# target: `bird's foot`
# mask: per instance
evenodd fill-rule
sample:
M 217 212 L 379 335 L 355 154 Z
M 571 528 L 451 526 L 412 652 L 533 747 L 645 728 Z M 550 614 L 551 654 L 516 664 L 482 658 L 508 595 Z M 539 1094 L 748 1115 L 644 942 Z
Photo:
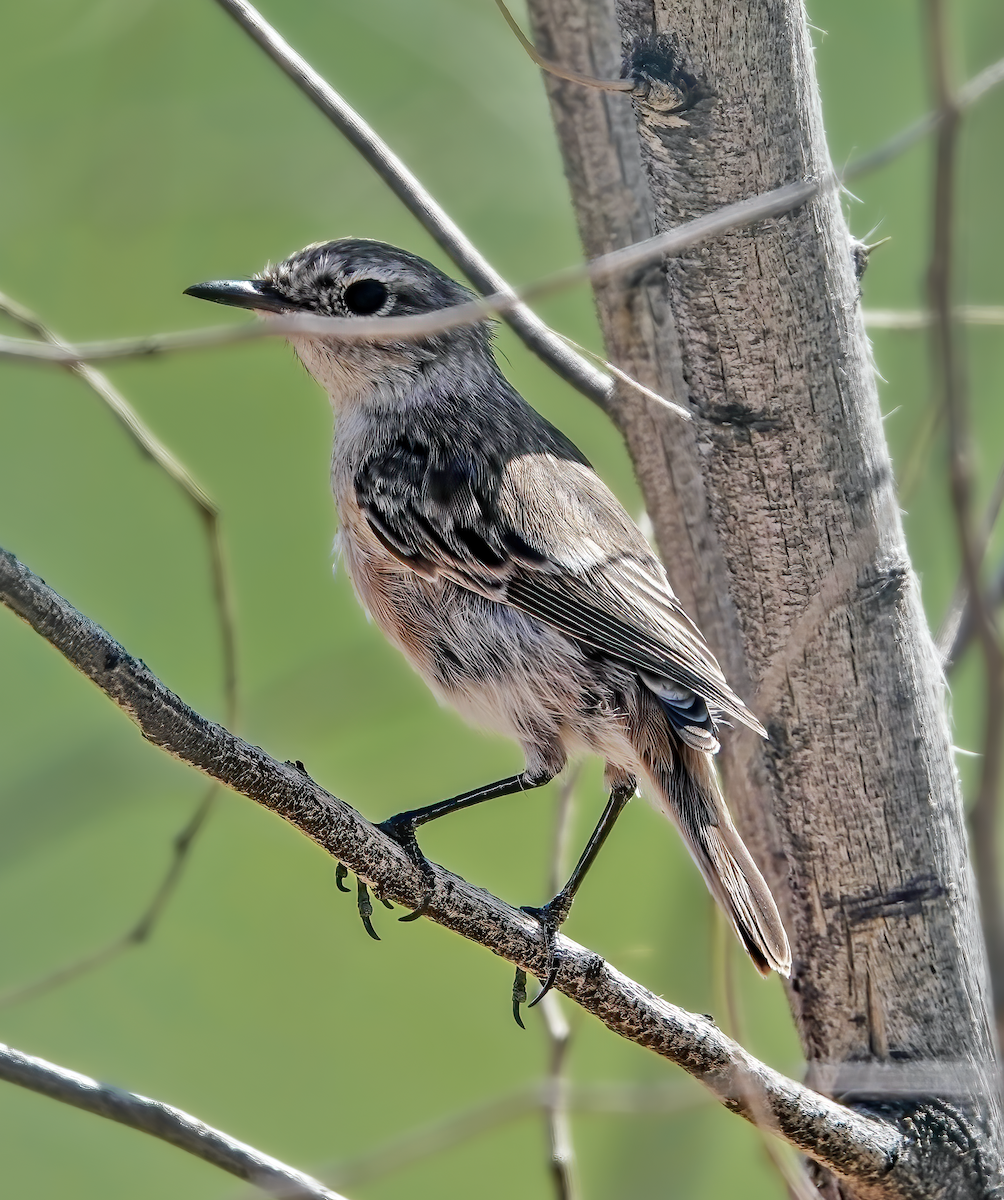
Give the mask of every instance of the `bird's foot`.
M 527 1007 L 532 1008 L 550 991 L 556 979 L 561 961 L 561 953 L 557 944 L 557 934 L 569 911 L 571 900 L 562 893 L 558 893 L 549 903 L 541 907 L 522 906 L 520 911 L 536 918 L 541 927 L 546 946 L 546 968 L 540 991 Z M 525 984 L 526 974 L 517 968 L 513 989 L 513 1014 L 517 1023 L 523 1028 L 518 1006 L 526 1000 Z
M 409 813 L 402 813 L 389 818 L 377 826 L 384 833 L 398 843 L 421 874 L 424 887 L 424 896 L 418 908 L 398 919 L 405 923 L 415 921 L 425 913 L 431 900 L 435 883 L 435 877 L 432 865 L 422 851 L 417 842 L 414 817 Z
M 356 892 L 358 913 L 365 929 L 369 936 L 375 940 L 381 940 L 373 927 L 372 918 L 373 909 L 368 887 L 362 879 L 357 876 L 357 885 Z M 349 893 L 351 889 L 344 885 L 344 881 L 350 873 L 343 863 L 338 863 L 336 868 L 335 877 L 336 886 L 340 892 Z M 382 897 L 377 897 L 387 909 L 393 909 L 393 904 Z

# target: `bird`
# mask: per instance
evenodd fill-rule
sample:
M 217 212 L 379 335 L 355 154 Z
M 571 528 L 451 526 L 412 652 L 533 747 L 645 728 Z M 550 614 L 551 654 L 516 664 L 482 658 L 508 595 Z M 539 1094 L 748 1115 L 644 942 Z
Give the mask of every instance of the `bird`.
M 665 568 L 639 529 L 573 442 L 535 410 L 506 379 L 493 356 L 493 322 L 486 317 L 418 337 L 339 338 L 336 333 L 291 333 L 288 339 L 301 362 L 330 398 L 336 420 L 330 479 L 339 522 L 337 546 L 358 598 L 367 613 L 442 702 L 453 705 L 469 722 L 515 739 L 524 753 L 524 771 L 443 801 L 394 815 L 381 824 L 422 870 L 431 895 L 432 870 L 418 844 L 416 829 L 430 821 L 501 796 L 540 787 L 558 776 L 570 758 L 592 753 L 605 759 L 606 807 L 565 886 L 544 906 L 523 908 L 539 920 L 547 956 L 536 1004 L 555 982 L 562 961 L 556 937 L 579 886 L 628 800 L 640 788 L 675 825 L 710 890 L 760 974 L 790 975 L 791 950 L 774 897 L 732 821 L 715 767 L 721 724 L 737 722 L 766 738 L 762 724 L 727 683 L 718 662 L 672 590 Z M 257 312 L 369 319 L 427 314 L 467 303 L 474 294 L 425 259 L 382 241 L 348 237 L 308 246 L 249 278 L 208 281 L 185 289 L 190 296 Z M 427 900 L 404 920 L 422 915 Z

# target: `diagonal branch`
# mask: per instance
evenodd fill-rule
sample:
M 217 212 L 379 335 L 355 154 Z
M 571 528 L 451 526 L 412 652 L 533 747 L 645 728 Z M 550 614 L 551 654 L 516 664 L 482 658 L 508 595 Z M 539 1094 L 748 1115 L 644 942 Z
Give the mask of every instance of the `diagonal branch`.
M 845 183 L 888 164 L 914 145 L 939 128 L 944 119 L 944 110 L 939 108 L 922 116 L 880 146 L 852 161 L 844 170 L 841 177 Z M 957 111 L 961 111 L 973 105 L 989 91 L 1004 83 L 1004 57 L 993 63 L 956 91 L 955 104 Z
M 553 1089 L 548 1079 L 540 1079 L 478 1104 L 469 1105 L 442 1118 L 414 1127 L 352 1157 L 322 1167 L 318 1171 L 331 1185 L 343 1188 L 356 1187 L 401 1171 L 427 1159 L 439 1155 L 504 1125 L 547 1111 L 553 1100 Z M 711 1102 L 711 1097 L 694 1089 L 688 1082 L 642 1084 L 613 1082 L 569 1083 L 565 1093 L 569 1111 L 597 1115 L 656 1115 L 677 1116 Z M 247 1200 L 249 1193 L 243 1189 L 233 1200 Z
M 787 214 L 814 198 L 824 186 L 815 180 L 802 180 L 735 202 L 648 239 L 605 254 L 583 264 L 568 267 L 523 288 L 494 293 L 481 299 L 416 316 L 368 318 L 341 318 L 299 315 L 271 317 L 266 321 L 71 345 L 43 345 L 21 339 L 0 337 L 0 358 L 61 364 L 152 356 L 168 352 L 210 348 L 272 336 L 303 334 L 328 335 L 348 342 L 427 337 L 513 311 L 523 300 L 554 293 L 588 280 L 594 283 L 624 275 L 641 266 L 669 257 L 738 229 Z M 662 403 L 687 416 L 686 411 L 663 399 Z
M 310 1177 L 204 1123 L 196 1118 L 170 1105 L 106 1084 L 0 1044 L 0 1079 L 17 1085 L 156 1137 L 214 1165 L 284 1200 L 345 1200 L 342 1196 Z
M 102 629 L 81 614 L 7 552 L 0 550 L 0 598 L 128 714 L 148 741 L 281 816 L 374 887 L 379 895 L 416 909 L 427 893 L 423 878 L 399 846 L 342 801 L 329 794 L 293 764 L 282 764 L 192 710 Z M 895 1126 L 830 1100 L 759 1062 L 707 1020 L 658 998 L 582 946 L 561 937 L 562 957 L 556 987 L 614 1032 L 676 1063 L 705 1084 L 727 1108 L 751 1120 L 763 1117 L 784 1139 L 841 1175 L 878 1194 L 903 1197 L 914 1194 L 921 1150 Z M 535 920 L 436 866 L 427 917 L 539 977 L 546 971 L 547 951 Z M 746 1098 L 752 1081 L 760 1101 L 754 1114 Z
M 346 138 L 480 292 L 513 296 L 512 290 L 418 180 L 351 106 L 292 48 L 246 0 L 216 0 L 223 8 Z M 524 343 L 560 376 L 605 410 L 610 404 L 613 382 L 571 349 L 526 306 L 517 302 L 509 306 L 502 316 Z
M 927 330 L 938 320 L 936 313 L 926 310 L 864 309 L 862 315 L 867 328 L 903 331 Z M 955 307 L 952 311 L 952 319 L 961 324 L 984 326 L 1004 326 L 1004 305 L 989 306 L 964 305 Z
M 960 612 L 954 638 L 950 644 L 939 643 L 943 667 L 947 677 L 951 674 L 975 637 L 975 627 L 972 600 L 967 594 Z M 996 611 L 1004 605 L 1004 563 L 999 563 L 991 576 L 987 585 L 983 604 L 988 611 Z
M 238 703 L 237 658 L 233 591 L 225 563 L 218 507 L 184 465 L 144 422 L 126 398 L 105 374 L 80 361 L 68 360 L 63 364 L 102 400 L 129 435 L 141 453 L 148 456 L 172 481 L 193 505 L 205 529 L 220 639 L 226 719 L 229 724 L 236 724 Z M 52 347 L 65 347 L 65 340 L 23 304 L 0 292 L 0 312 Z
M 188 861 L 191 849 L 212 810 L 220 786 L 214 782 L 206 788 L 190 818 L 173 839 L 169 864 L 147 904 L 126 931 L 96 949 L 28 982 L 15 985 L 0 993 L 0 1009 L 26 1002 L 68 983 L 106 964 L 131 948 L 141 945 L 149 939 L 176 890 Z

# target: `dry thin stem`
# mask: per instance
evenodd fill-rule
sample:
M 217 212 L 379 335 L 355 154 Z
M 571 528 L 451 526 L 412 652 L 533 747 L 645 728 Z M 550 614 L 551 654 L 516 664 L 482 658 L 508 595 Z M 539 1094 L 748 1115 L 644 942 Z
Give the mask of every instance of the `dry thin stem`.
M 93 1079 L 0 1044 L 0 1079 L 28 1089 L 159 1138 L 240 1178 L 275 1196 L 295 1200 L 345 1200 L 341 1196 L 314 1179 L 208 1125 L 177 1108 Z
M 936 644 L 946 671 L 961 651 L 957 649 L 963 625 L 968 629 L 967 642 L 975 630 L 964 568 L 960 572 L 952 596 L 936 638 Z M 992 492 L 983 515 L 975 540 L 980 569 L 984 563 L 991 538 L 1004 501 L 1004 463 L 1002 463 Z M 988 590 L 984 603 L 988 610 L 996 610 L 999 602 L 993 601 L 992 592 Z
M 506 295 L 512 302 L 498 312 L 525 344 L 560 376 L 605 410 L 609 406 L 612 394 L 611 381 L 580 356 L 571 351 L 545 323 L 516 298 L 504 278 L 498 274 L 434 198 L 352 107 L 292 48 L 247 0 L 216 0 L 220 7 L 241 26 L 302 92 L 345 137 L 479 291 L 487 295 Z
M 903 331 L 927 330 L 937 322 L 937 313 L 927 310 L 864 309 L 862 313 L 865 324 L 870 328 Z M 956 323 L 978 326 L 995 326 L 1004 325 L 1004 306 L 967 306 L 953 307 L 952 318 Z
M 842 173 L 842 181 L 848 183 L 871 171 L 884 167 L 918 142 L 939 128 L 945 116 L 944 109 L 940 107 L 926 114 L 874 150 L 852 161 Z M 991 90 L 1004 83 L 1004 57 L 986 68 L 959 89 L 954 96 L 954 109 L 960 112 L 970 107 Z
M 105 403 L 142 452 L 167 474 L 194 506 L 205 528 L 218 621 L 223 669 L 223 687 L 226 719 L 229 724 L 236 724 L 238 706 L 237 659 L 233 593 L 225 561 L 218 507 L 182 463 L 142 420 L 128 401 L 105 374 L 81 362 L 70 361 L 63 364 Z M 0 312 L 51 346 L 66 347 L 66 342 L 27 307 L 0 292 Z
M 300 769 L 279 762 L 193 711 L 103 630 L 82 615 L 8 553 L 0 550 L 0 599 L 96 684 L 136 723 L 148 741 L 283 817 L 387 898 L 413 910 L 427 900 L 426 916 L 540 978 L 546 972 L 547 948 L 536 920 L 435 865 L 430 897 L 425 878 L 398 845 L 349 806 L 323 790 Z M 653 995 L 592 953 L 563 936 L 556 988 L 620 1035 L 677 1063 L 707 1086 L 728 1109 L 753 1119 L 745 1093 L 751 1076 L 762 1094 L 768 1127 L 836 1173 L 896 1197 L 909 1194 L 921 1151 L 894 1125 L 834 1102 L 757 1061 L 705 1018 L 687 1012 Z
M 560 334 L 562 340 L 582 354 L 597 362 L 614 377 L 636 392 L 660 406 L 669 410 L 682 420 L 690 421 L 693 417 L 688 410 L 649 388 L 594 351 L 582 346 L 566 335 Z
M 493 316 L 509 313 L 526 299 L 552 294 L 589 280 L 595 283 L 620 276 L 649 263 L 678 254 L 712 239 L 762 221 L 782 217 L 817 196 L 821 184 L 808 180 L 790 184 L 722 207 L 715 212 L 686 222 L 667 232 L 601 256 L 589 262 L 566 268 L 515 292 L 510 290 L 420 316 L 376 318 L 339 318 L 303 315 L 270 317 L 260 322 L 70 345 L 44 345 L 19 339 L 0 337 L 0 358 L 63 364 L 103 360 L 150 357 L 158 354 L 228 345 L 269 336 L 321 335 L 349 342 L 360 341 L 375 342 L 435 336 L 450 329 L 475 324 Z
M 974 638 L 975 632 L 971 604 L 965 604 L 954 640 L 944 653 L 942 661 L 946 674 L 950 674 L 963 656 Z M 1004 606 L 1004 561 L 997 567 L 985 589 L 984 605 L 989 609 L 997 610 Z
M 206 537 L 221 649 L 225 719 L 229 727 L 238 724 L 238 689 L 236 639 L 233 591 L 226 565 L 219 511 L 216 505 L 183 464 L 146 425 L 129 402 L 105 374 L 85 363 L 68 363 L 67 370 L 86 385 L 104 402 L 144 455 L 148 456 L 179 488 L 196 509 Z M 171 861 L 149 904 L 129 929 L 100 948 L 36 980 L 0 993 L 0 1008 L 40 996 L 109 962 L 121 953 L 148 940 L 180 880 L 188 856 L 198 833 L 210 815 L 217 789 L 214 784 L 204 793 L 188 822 L 174 838 Z M 66 342 L 25 305 L 0 292 L 0 313 L 48 344 L 62 347 Z
M 571 1129 L 568 1098 L 568 1081 L 565 1074 L 565 1067 L 571 1034 L 569 1023 L 562 1010 L 558 996 L 552 991 L 545 996 L 541 1003 L 550 1049 L 547 1082 L 543 1108 L 549 1151 L 549 1168 L 556 1200 L 578 1200 L 580 1193 L 577 1181 L 576 1161 Z
M 547 1080 L 539 1080 L 479 1104 L 467 1105 L 461 1110 L 426 1125 L 411 1129 L 350 1159 L 321 1168 L 317 1171 L 332 1187 L 353 1188 L 397 1172 L 512 1122 L 544 1111 L 549 1101 L 550 1089 Z M 673 1115 L 692 1110 L 711 1101 L 711 1097 L 689 1083 L 647 1084 L 608 1082 L 577 1084 L 569 1081 L 565 1094 L 569 1111 L 597 1115 Z
M 133 925 L 123 934 L 96 950 L 73 961 L 33 981 L 10 988 L 0 994 L 0 1008 L 10 1007 L 35 998 L 82 976 L 112 960 L 128 949 L 142 944 L 149 939 L 176 889 L 188 860 L 192 845 L 209 816 L 219 791 L 219 784 L 208 785 L 191 818 L 173 840 L 170 864 L 147 905 Z
M 541 56 L 534 45 L 526 36 L 502 0 L 494 0 L 510 29 L 533 62 L 546 72 L 558 78 L 585 86 L 604 91 L 620 93 L 633 93 L 636 89 L 635 81 L 628 79 L 602 79 L 570 70 L 555 62 Z
M 414 1128 L 351 1159 L 320 1169 L 318 1173 L 333 1185 L 342 1188 L 356 1187 L 405 1169 L 419 1162 L 450 1150 L 483 1134 L 540 1111 L 543 1105 L 543 1085 L 535 1082 L 480 1104 L 471 1105 L 443 1119 Z
M 213 501 L 182 464 L 145 424 L 129 403 L 104 374 L 74 360 L 63 357 L 58 361 L 89 386 L 110 409 L 144 454 L 148 455 L 182 490 L 195 505 L 201 516 L 215 519 L 219 513 Z M 45 343 L 60 349 L 65 348 L 66 341 L 44 324 L 38 316 L 19 302 L 0 292 L 0 312 Z M 228 653 L 232 654 L 232 633 L 228 630 L 231 635 L 228 640 Z
M 819 1193 L 809 1180 L 803 1163 L 794 1160 L 784 1151 L 789 1148 L 779 1146 L 770 1133 L 765 1104 L 757 1089 L 755 1082 L 750 1080 L 747 1097 L 764 1153 L 771 1165 L 783 1181 L 794 1200 L 818 1200 Z M 734 966 L 732 938 L 728 936 L 721 910 L 716 907 L 714 919 L 717 931 L 716 948 L 720 955 L 722 985 L 728 1017 L 730 1035 L 740 1042 L 746 1041 L 746 1029 Z
M 556 1200 L 577 1200 L 580 1195 L 568 1104 L 569 1083 L 565 1071 L 571 1035 L 570 1026 L 556 994 L 550 991 L 541 1002 L 549 1046 L 549 1060 L 543 1109 L 549 1150 L 549 1166 Z M 558 795 L 547 891 L 549 897 L 557 894 L 565 880 L 567 853 L 575 810 L 575 791 L 581 769 L 577 764 L 563 782 Z
M 507 293 L 512 290 L 382 140 L 328 83 L 300 57 L 251 5 L 241 0 L 216 0 L 355 147 L 457 265 L 482 293 Z M 531 349 L 559 375 L 606 410 L 612 400 L 614 388 L 610 378 L 590 367 L 590 360 L 598 363 L 616 377 L 651 398 L 656 395 L 609 363 L 547 327 L 530 309 L 518 306 L 502 316 Z M 579 80 L 612 90 L 634 90 L 631 81 L 590 81 L 584 76 Z M 504 15 L 524 44 L 528 45 L 506 9 L 500 4 Z M 671 404 L 662 397 L 655 397 L 664 404 Z
M 985 704 L 982 767 L 978 793 L 970 814 L 973 831 L 973 860 L 979 893 L 996 1012 L 999 1024 L 1004 1018 L 1004 918 L 997 851 L 997 813 L 1004 754 L 1004 658 L 994 612 L 986 607 L 980 578 L 982 555 L 972 517 L 973 469 L 968 406 L 962 364 L 958 356 L 952 312 L 954 253 L 953 249 L 955 165 L 961 111 L 950 81 L 948 25 L 943 0 L 927 0 L 927 28 L 932 86 L 938 114 L 933 204 L 933 235 L 928 280 L 931 307 L 938 318 L 933 331 L 932 347 L 948 429 L 951 499 L 965 583 L 972 601 L 974 625 L 983 649 L 985 680 Z

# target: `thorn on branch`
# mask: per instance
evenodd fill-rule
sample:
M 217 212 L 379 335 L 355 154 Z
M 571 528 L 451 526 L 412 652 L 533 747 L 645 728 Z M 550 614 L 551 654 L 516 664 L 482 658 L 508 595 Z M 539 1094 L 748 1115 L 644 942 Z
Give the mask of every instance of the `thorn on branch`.
M 891 241 L 891 237 L 887 237 L 870 244 L 854 238 L 851 239 L 851 252 L 854 272 L 856 278 L 860 282 L 869 264 L 871 252 Z

